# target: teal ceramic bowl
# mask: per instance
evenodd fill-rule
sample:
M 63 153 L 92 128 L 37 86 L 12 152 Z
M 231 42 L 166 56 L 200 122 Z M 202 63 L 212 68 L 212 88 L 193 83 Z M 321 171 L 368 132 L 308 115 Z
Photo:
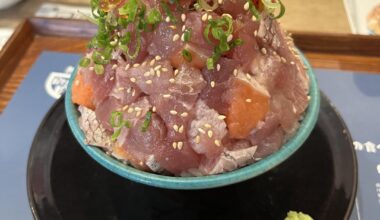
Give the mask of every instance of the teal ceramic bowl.
M 221 174 L 201 177 L 179 177 L 167 176 L 145 172 L 124 164 L 108 155 L 99 148 L 87 145 L 84 142 L 85 137 L 79 126 L 78 121 L 79 113 L 76 106 L 71 102 L 71 90 L 76 72 L 73 73 L 69 82 L 65 98 L 65 109 L 69 125 L 76 139 L 87 153 L 96 161 L 109 170 L 123 177 L 133 181 L 148 185 L 162 188 L 191 190 L 212 188 L 224 186 L 240 182 L 260 175 L 280 164 L 288 158 L 301 147 L 310 134 L 314 127 L 318 118 L 320 103 L 320 95 L 316 79 L 310 65 L 304 56 L 302 56 L 304 63 L 308 69 L 308 73 L 310 80 L 310 103 L 303 120 L 296 134 L 283 145 L 282 148 L 273 154 L 255 163 L 233 171 Z

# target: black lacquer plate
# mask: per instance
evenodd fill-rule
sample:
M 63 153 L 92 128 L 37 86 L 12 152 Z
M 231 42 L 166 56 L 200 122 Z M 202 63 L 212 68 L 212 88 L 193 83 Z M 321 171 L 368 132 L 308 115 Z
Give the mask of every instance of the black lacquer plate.
M 260 176 L 244 182 L 216 189 L 193 191 L 185 191 L 161 189 L 132 182 L 108 171 L 89 157 L 75 140 L 68 126 L 64 112 L 64 103 L 62 99 L 53 106 L 44 119 L 36 135 L 30 151 L 27 182 L 30 205 L 36 219 L 112 219 L 151 220 L 224 219 L 238 219 L 279 220 L 284 219 L 288 210 L 298 210 L 309 214 L 317 220 L 334 220 L 347 219 L 350 215 L 355 199 L 357 183 L 357 164 L 351 138 L 343 121 L 327 99 L 323 95 L 319 117 L 316 127 L 304 145 L 291 157 L 279 166 Z

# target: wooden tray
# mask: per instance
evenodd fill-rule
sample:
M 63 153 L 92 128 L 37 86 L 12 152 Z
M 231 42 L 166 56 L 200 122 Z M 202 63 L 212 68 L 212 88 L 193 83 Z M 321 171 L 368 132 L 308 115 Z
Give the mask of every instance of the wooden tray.
M 73 20 L 45 18 L 31 18 L 22 22 L 0 53 L 0 112 L 3 110 L 34 62 L 43 50 L 66 52 L 85 53 L 87 42 L 96 32 L 96 26 L 86 21 L 78 20 Z M 295 32 L 293 35 L 296 44 L 306 55 L 314 68 L 325 68 L 347 70 L 362 71 L 380 74 L 380 37 L 374 36 L 344 35 L 313 33 L 307 33 Z

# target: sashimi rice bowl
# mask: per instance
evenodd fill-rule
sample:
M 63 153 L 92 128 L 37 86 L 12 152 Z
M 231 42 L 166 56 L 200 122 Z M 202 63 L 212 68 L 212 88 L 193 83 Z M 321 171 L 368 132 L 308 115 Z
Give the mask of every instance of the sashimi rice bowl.
M 88 49 L 72 76 L 66 93 L 65 104 L 68 121 L 75 137 L 87 153 L 106 168 L 128 179 L 153 186 L 177 189 L 198 189 L 222 186 L 242 181 L 264 173 L 285 160 L 299 148 L 310 134 L 317 120 L 319 108 L 319 91 L 311 67 L 301 53 L 295 48 L 292 38 L 281 27 L 277 19 L 285 13 L 285 6 L 278 0 L 245 0 L 199 1 L 115 0 L 91 0 L 92 14 L 88 19 L 98 25 L 98 31 L 88 44 Z

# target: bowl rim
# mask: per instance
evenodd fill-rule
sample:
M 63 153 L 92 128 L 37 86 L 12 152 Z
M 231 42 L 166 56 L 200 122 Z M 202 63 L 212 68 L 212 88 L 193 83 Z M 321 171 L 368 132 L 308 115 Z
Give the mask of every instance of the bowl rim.
M 90 156 L 100 164 L 109 170 L 123 177 L 136 182 L 161 188 L 189 190 L 215 188 L 241 182 L 262 174 L 280 164 L 288 158 L 301 147 L 311 133 L 317 121 L 320 107 L 320 94 L 315 75 L 310 64 L 303 54 L 299 52 L 302 60 L 307 69 L 307 75 L 309 76 L 310 86 L 309 92 L 310 100 L 309 105 L 297 131 L 294 136 L 289 139 L 279 150 L 265 158 L 252 164 L 246 166 L 232 171 L 220 174 L 207 176 L 195 177 L 179 177 L 160 175 L 139 170 L 123 163 L 108 155 L 100 148 L 91 146 L 84 143 L 85 136 L 80 128 L 77 120 L 79 115 L 77 108 L 72 102 L 71 97 L 72 92 L 71 90 L 75 76 L 77 73 L 77 66 L 71 75 L 65 96 L 65 110 L 70 129 L 81 146 Z

